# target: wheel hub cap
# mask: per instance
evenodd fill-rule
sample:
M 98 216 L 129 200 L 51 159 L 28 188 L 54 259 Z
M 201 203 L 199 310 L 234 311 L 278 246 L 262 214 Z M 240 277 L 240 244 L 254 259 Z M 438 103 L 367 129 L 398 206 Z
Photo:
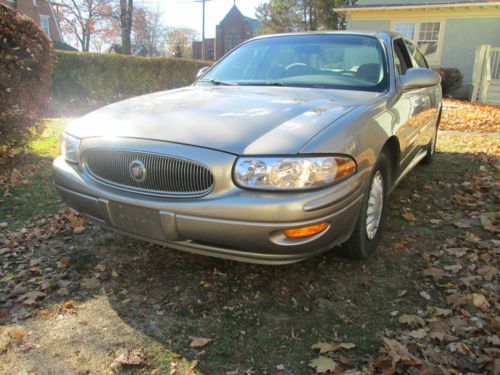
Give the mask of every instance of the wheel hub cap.
M 383 178 L 381 172 L 377 170 L 377 172 L 373 178 L 370 189 L 367 212 L 366 219 L 366 230 L 368 238 L 371 240 L 375 237 L 379 227 L 382 214 L 383 205 L 384 201 L 384 193 Z

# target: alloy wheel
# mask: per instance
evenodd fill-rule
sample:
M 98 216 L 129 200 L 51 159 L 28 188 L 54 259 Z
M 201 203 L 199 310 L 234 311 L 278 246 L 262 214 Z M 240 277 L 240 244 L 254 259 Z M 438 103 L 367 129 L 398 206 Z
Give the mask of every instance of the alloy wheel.
M 384 188 L 383 175 L 379 169 L 373 177 L 370 189 L 369 196 L 366 218 L 366 233 L 369 240 L 372 240 L 376 236 L 381 220 L 384 202 Z

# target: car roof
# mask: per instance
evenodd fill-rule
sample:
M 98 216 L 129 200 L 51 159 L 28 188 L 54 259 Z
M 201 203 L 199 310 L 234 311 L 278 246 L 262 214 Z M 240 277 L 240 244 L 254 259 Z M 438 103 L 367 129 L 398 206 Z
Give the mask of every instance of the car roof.
M 261 35 L 252 39 L 259 39 L 277 37 L 291 36 L 312 35 L 346 35 L 367 36 L 385 38 L 394 38 L 400 36 L 400 34 L 394 32 L 388 31 L 369 32 L 365 31 L 347 31 L 344 30 L 340 31 L 315 31 L 301 32 L 283 33 L 277 34 Z

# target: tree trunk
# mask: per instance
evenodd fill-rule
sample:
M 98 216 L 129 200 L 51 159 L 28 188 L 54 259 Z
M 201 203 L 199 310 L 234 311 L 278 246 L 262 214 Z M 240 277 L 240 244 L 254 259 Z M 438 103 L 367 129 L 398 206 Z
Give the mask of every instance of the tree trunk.
M 120 22 L 121 26 L 122 46 L 122 53 L 127 55 L 131 55 L 131 33 L 132 29 L 133 9 L 133 0 L 120 0 Z

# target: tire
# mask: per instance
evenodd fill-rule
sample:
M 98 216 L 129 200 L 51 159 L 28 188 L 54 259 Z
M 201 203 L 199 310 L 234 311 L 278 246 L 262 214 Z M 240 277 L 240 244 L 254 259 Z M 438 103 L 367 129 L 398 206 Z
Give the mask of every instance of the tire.
M 425 164 L 426 165 L 431 164 L 434 158 L 437 140 L 437 134 L 441 116 L 441 112 L 440 110 L 438 117 L 435 127 L 433 137 L 429 143 L 427 147 L 427 152 L 426 156 L 422 159 L 421 164 Z
M 372 255 L 378 245 L 381 236 L 382 228 L 385 218 L 385 211 L 391 179 L 390 172 L 390 163 L 387 156 L 383 151 L 374 167 L 370 178 L 370 182 L 364 196 L 361 210 L 354 230 L 351 236 L 341 247 L 339 254 L 344 257 L 352 259 L 365 259 Z M 373 210 L 376 199 L 372 194 L 372 192 L 377 196 L 382 198 L 379 217 L 375 212 L 372 222 L 373 226 L 368 224 L 368 214 L 369 208 Z M 377 191 L 380 187 L 380 182 L 382 191 Z

